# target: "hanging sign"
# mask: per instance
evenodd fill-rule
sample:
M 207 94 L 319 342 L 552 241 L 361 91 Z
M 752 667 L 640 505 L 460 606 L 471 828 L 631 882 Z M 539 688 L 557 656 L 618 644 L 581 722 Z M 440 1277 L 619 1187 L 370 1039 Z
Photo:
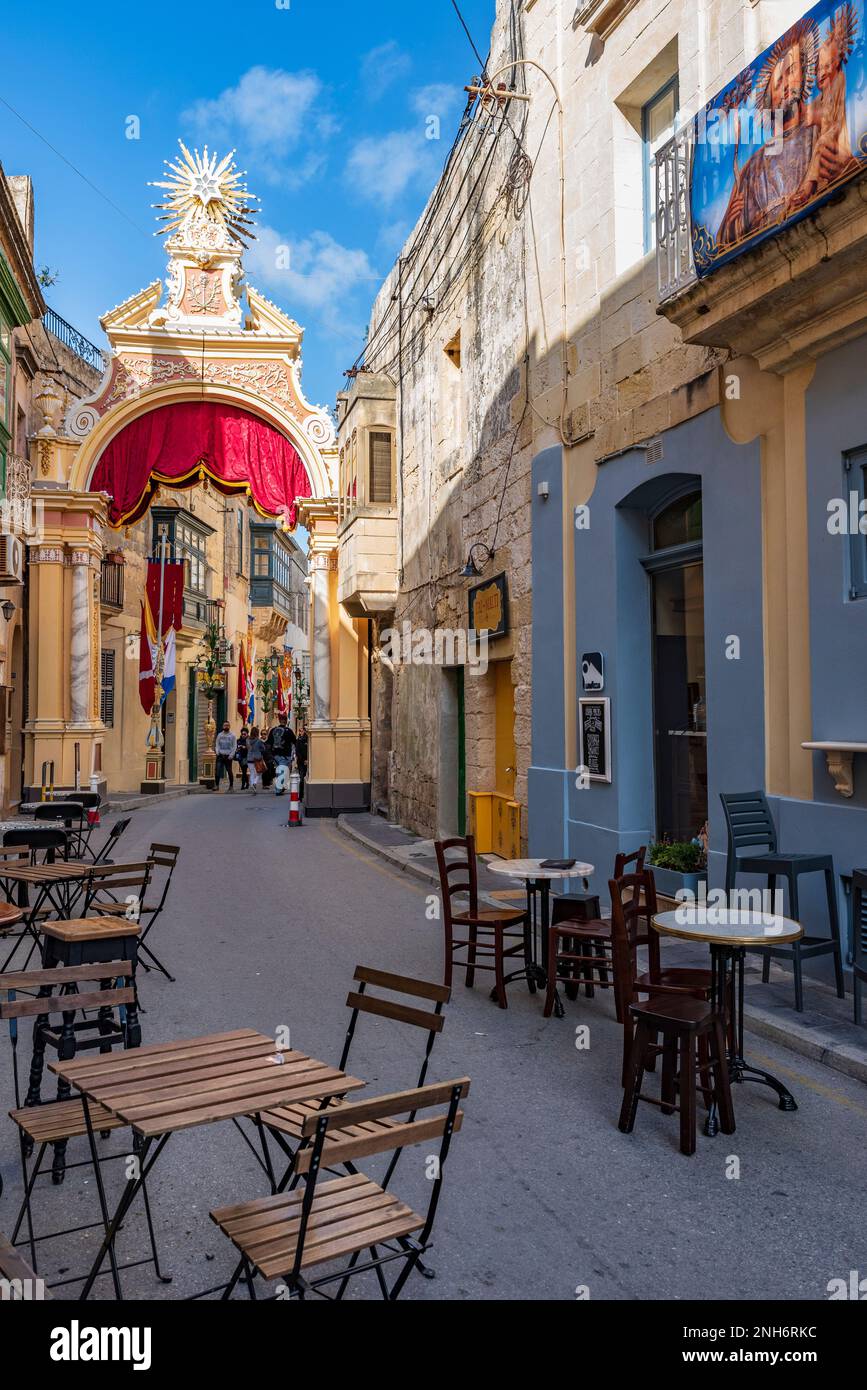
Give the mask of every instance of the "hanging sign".
M 602 652 L 590 652 L 582 654 L 582 683 L 583 689 L 586 693 L 603 691 L 604 685 L 604 658 Z
M 477 633 L 486 632 L 489 640 L 507 635 L 509 626 L 507 578 L 505 574 L 501 574 L 468 590 L 469 617 L 469 628 Z
M 690 181 L 692 235 L 695 267 L 699 278 L 812 211 L 867 167 L 867 18 L 864 0 L 821 0 L 708 103 L 694 119 L 694 151 Z
M 610 700 L 605 697 L 598 698 L 582 697 L 579 701 L 579 760 L 581 767 L 586 769 L 591 781 L 611 782 L 611 755 Z

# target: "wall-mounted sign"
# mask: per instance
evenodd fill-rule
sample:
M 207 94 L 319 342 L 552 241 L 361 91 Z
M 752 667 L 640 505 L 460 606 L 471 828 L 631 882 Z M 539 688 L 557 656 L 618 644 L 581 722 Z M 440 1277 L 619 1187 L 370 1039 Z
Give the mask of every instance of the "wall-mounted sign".
M 813 210 L 867 166 L 867 18 L 865 0 L 821 0 L 708 103 L 694 119 L 694 149 L 690 188 L 695 269 L 700 277 Z
M 581 767 L 586 769 L 591 781 L 611 782 L 611 753 L 610 700 L 604 697 L 598 698 L 579 698 L 579 760 Z
M 506 574 L 501 574 L 469 589 L 468 594 L 469 616 L 469 628 L 477 633 L 486 632 L 489 639 L 505 636 L 508 632 L 509 621 L 508 606 L 508 592 Z
M 585 692 L 601 692 L 604 687 L 604 658 L 602 652 L 587 652 L 582 655 L 582 685 Z

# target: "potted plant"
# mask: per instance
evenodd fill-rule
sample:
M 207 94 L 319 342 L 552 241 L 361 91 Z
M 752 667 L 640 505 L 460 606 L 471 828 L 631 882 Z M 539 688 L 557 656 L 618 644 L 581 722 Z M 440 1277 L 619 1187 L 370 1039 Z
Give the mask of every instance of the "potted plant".
M 686 890 L 698 898 L 699 882 L 707 879 L 706 858 L 702 844 L 698 841 L 658 842 L 650 845 L 648 861 L 653 870 L 658 892 L 673 899 L 679 891 Z

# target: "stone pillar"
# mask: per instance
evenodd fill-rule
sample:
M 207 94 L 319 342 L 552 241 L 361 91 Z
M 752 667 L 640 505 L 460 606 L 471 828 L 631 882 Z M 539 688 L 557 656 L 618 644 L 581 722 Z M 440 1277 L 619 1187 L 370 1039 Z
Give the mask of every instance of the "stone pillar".
M 39 794 L 43 761 L 54 761 L 55 786 L 69 788 L 74 785 L 77 745 L 82 786 L 87 787 L 93 768 L 99 773 L 104 729 L 99 717 L 99 587 L 106 500 L 101 495 L 55 490 L 42 492 L 34 490 L 42 506 L 42 535 L 30 548 L 30 581 L 28 600 L 29 652 L 29 716 L 25 728 L 25 796 Z

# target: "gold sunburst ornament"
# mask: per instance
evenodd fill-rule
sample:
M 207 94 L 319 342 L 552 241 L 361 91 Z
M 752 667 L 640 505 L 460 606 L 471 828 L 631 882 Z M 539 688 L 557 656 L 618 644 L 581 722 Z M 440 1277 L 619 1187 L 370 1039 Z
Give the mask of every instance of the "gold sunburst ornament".
M 167 191 L 166 200 L 153 206 L 162 211 L 160 234 L 171 234 L 178 230 L 190 219 L 198 215 L 224 227 L 231 237 L 245 247 L 254 234 L 250 229 L 258 200 L 248 192 L 243 181 L 245 172 L 237 169 L 233 162 L 234 150 L 220 160 L 216 154 L 209 155 L 207 145 L 201 155 L 197 149 L 192 154 L 179 139 L 181 155 L 173 161 L 164 161 L 169 178 L 149 185 Z

